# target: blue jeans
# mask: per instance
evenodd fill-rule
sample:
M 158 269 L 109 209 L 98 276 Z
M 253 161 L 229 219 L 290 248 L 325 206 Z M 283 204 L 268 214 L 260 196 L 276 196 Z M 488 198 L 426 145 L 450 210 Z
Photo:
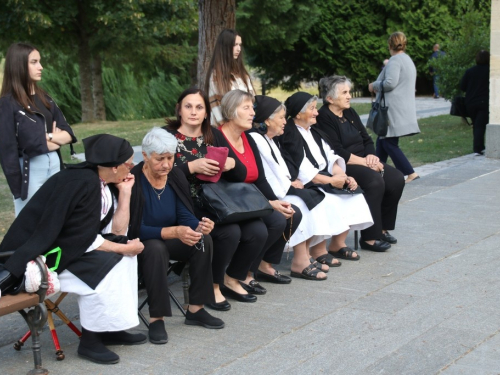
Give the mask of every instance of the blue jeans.
M 389 155 L 390 156 L 396 168 L 400 171 L 406 176 L 414 173 L 414 170 L 410 163 L 398 145 L 399 141 L 399 137 L 382 138 L 378 137 L 376 143 L 376 154 L 382 162 L 386 163 Z
M 439 80 L 439 76 L 435 74 L 433 76 L 433 85 L 434 95 L 435 97 L 439 97 L 439 91 L 438 86 L 437 84 Z
M 57 152 L 53 151 L 48 153 L 37 156 L 30 159 L 28 191 L 28 196 L 26 200 L 20 199 L 22 198 L 14 199 L 15 215 L 17 217 L 19 213 L 37 191 L 49 177 L 60 171 L 60 161 Z M 23 160 L 21 157 L 19 160 L 21 168 L 23 172 Z

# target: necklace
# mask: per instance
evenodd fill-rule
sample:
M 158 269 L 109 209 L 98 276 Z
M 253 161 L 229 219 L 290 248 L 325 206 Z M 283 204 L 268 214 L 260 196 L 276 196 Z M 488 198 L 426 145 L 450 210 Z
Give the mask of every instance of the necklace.
M 145 172 L 144 174 L 155 195 L 157 195 L 159 201 L 160 199 L 161 201 L 161 196 L 164 192 L 166 188 L 167 181 L 165 181 L 165 184 L 162 189 L 156 189 L 151 183 Z M 159 193 L 158 190 L 161 190 Z

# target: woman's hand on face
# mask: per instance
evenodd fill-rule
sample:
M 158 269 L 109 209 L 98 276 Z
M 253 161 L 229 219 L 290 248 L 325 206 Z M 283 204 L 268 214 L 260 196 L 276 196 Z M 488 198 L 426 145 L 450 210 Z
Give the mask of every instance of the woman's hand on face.
M 372 154 L 370 154 L 365 157 L 365 159 L 367 167 L 372 168 L 377 167 L 380 161 L 378 157 Z
M 234 158 L 230 157 L 229 156 L 226 160 L 223 170 L 223 172 L 229 171 L 235 167 L 235 162 Z
M 342 189 L 344 186 L 346 182 L 348 177 L 344 174 L 337 174 L 333 176 L 332 176 L 330 180 L 330 185 L 331 185 L 336 188 Z
M 188 162 L 189 171 L 193 174 L 198 173 L 203 174 L 209 176 L 213 176 L 218 173 L 219 169 L 219 163 L 214 160 L 205 158 L 201 158 Z
M 273 200 L 275 201 L 269 201 L 269 202 L 273 208 L 275 210 L 283 214 L 287 219 L 291 217 L 295 212 L 289 202 L 277 200 Z
M 199 224 L 197 230 L 196 228 L 196 232 L 199 232 L 203 234 L 203 235 L 207 235 L 210 234 L 214 227 L 214 222 L 211 220 L 205 217 L 203 217 Z
M 120 193 L 131 193 L 133 185 L 134 185 L 135 181 L 135 177 L 133 174 L 129 173 L 128 174 L 125 179 L 122 182 L 114 184 Z
M 194 246 L 200 239 L 202 235 L 202 233 L 201 232 L 197 232 L 191 229 L 190 227 L 186 226 L 177 226 L 176 229 L 176 235 L 179 240 L 185 244 L 189 246 Z
M 303 183 L 299 180 L 297 179 L 291 182 L 291 186 L 292 186 L 297 189 L 303 189 L 304 187 Z

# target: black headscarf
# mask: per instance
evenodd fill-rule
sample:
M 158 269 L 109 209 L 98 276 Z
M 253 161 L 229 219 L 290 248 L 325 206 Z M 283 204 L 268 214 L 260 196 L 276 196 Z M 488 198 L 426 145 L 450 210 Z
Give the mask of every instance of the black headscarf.
M 120 165 L 127 161 L 135 153 L 129 142 L 124 139 L 108 134 L 99 134 L 83 139 L 86 162 L 92 165 L 107 167 L 115 167 Z
M 297 92 L 289 97 L 285 102 L 285 105 L 287 109 L 287 118 L 295 118 L 302 109 L 307 102 L 314 96 L 310 94 L 305 92 Z
M 262 123 L 270 117 L 276 110 L 281 104 L 281 102 L 274 98 L 262 95 L 256 95 L 255 98 L 254 108 L 255 110 L 254 122 L 258 123 Z

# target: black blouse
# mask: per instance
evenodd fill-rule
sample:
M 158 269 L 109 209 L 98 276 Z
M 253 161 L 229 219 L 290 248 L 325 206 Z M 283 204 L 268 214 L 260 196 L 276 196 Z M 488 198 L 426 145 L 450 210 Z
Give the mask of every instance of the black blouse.
M 361 157 L 365 157 L 370 154 L 375 154 L 375 150 L 373 141 L 367 132 L 359 116 L 354 109 L 350 108 L 343 111 L 345 122 L 342 122 L 340 118 L 335 115 L 328 107 L 328 105 L 323 105 L 318 112 L 316 128 L 324 132 L 327 136 L 324 140 L 327 142 L 337 155 L 341 156 L 347 163 L 349 161 L 351 154 Z

